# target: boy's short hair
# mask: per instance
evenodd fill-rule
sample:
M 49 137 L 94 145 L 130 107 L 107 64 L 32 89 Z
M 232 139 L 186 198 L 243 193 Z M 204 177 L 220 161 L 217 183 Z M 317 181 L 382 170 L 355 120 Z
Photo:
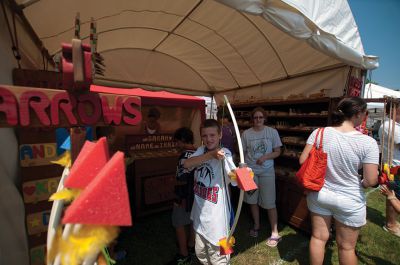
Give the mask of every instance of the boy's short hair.
M 185 127 L 180 127 L 182 128 L 177 129 L 174 134 L 173 138 L 177 141 L 180 141 L 187 144 L 193 144 L 194 142 L 193 132 L 189 128 Z
M 200 128 L 200 132 L 203 128 L 208 128 L 213 127 L 217 129 L 218 133 L 221 133 L 221 127 L 220 123 L 216 120 L 214 119 L 206 119 L 202 124 Z

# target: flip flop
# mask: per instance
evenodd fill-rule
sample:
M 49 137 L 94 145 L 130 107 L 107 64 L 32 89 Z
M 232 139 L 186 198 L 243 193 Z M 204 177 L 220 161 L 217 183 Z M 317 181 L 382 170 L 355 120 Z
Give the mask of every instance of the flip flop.
M 270 247 L 276 247 L 281 240 L 282 240 L 282 237 L 269 237 L 266 242 L 266 245 Z
M 382 227 L 384 231 L 388 232 L 398 237 L 400 237 L 400 229 L 396 229 L 396 230 L 389 228 L 385 225 Z
M 249 231 L 249 236 L 255 238 L 257 238 L 259 233 L 259 230 L 261 229 L 257 229 L 251 228 Z

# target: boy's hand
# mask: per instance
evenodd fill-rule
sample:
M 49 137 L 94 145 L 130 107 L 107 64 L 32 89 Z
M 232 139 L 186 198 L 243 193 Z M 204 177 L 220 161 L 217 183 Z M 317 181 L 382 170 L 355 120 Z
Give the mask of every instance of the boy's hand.
M 217 149 L 211 152 L 212 157 L 219 160 L 223 160 L 225 157 L 225 151 L 224 153 L 223 149 Z

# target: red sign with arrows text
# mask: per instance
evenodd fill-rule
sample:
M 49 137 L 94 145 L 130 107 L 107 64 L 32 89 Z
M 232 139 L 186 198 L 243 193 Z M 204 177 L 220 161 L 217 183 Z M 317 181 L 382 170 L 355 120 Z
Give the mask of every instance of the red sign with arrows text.
M 82 126 L 105 125 L 137 125 L 142 121 L 141 108 L 141 97 L 111 94 L 93 93 L 71 93 L 67 91 L 37 88 L 0 85 L 0 127 L 20 126 L 27 127 L 35 127 L 52 126 L 61 127 Z

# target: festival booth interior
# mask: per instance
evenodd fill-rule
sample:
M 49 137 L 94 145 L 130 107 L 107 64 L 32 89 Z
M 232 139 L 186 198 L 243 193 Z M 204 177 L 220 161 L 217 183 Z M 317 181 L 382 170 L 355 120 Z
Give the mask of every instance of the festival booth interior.
M 341 97 L 345 95 L 360 95 L 366 71 L 378 67 L 378 58 L 364 53 L 358 29 L 346 0 L 315 0 L 311 1 L 277 0 L 268 1 L 254 0 L 215 1 L 209 0 L 145 0 L 112 2 L 104 0 L 96 1 L 35 1 L 9 0 L 5 2 L 8 20 L 15 23 L 17 29 L 18 49 L 24 66 L 34 69 L 57 69 L 57 58 L 61 51 L 60 46 L 62 42 L 69 43 L 74 35 L 73 20 L 79 10 L 81 19 L 80 38 L 85 42 L 89 42 L 91 17 L 96 22 L 98 39 L 97 51 L 104 57 L 104 73 L 93 76 L 95 85 L 124 88 L 140 87 L 147 90 L 166 91 L 182 94 L 214 96 L 221 105 L 226 94 L 234 107 L 245 103 L 249 107 L 266 102 L 288 102 L 292 99 L 307 101 L 311 95 L 323 99 Z M 8 38 L 2 38 L 0 42 L 4 50 L 12 44 Z M 43 16 L 43 10 L 49 11 Z

